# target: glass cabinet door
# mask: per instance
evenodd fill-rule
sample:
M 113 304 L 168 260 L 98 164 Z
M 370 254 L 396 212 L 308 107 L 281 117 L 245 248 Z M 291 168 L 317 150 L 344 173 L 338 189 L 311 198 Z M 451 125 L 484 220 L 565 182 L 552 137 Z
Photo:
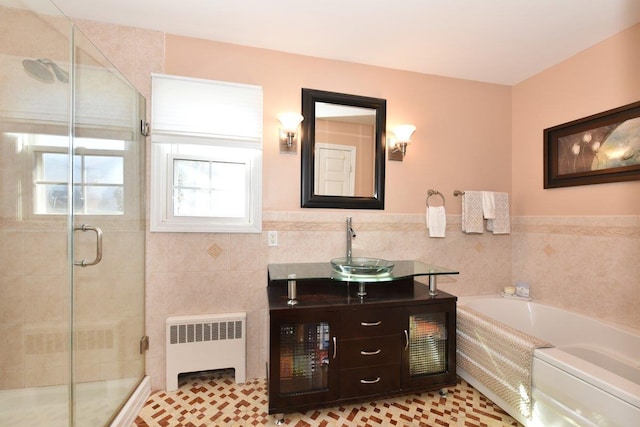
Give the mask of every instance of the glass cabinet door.
M 280 379 L 280 393 L 284 395 L 308 392 L 327 389 L 328 385 L 329 350 L 329 322 L 313 322 L 311 323 L 285 324 L 280 326 Z
M 455 304 L 437 303 L 413 307 L 406 310 L 405 327 L 404 331 L 405 339 L 403 357 L 403 388 L 408 388 L 429 386 L 436 387 L 440 385 L 455 384 L 456 380 L 455 375 Z
M 445 372 L 448 368 L 447 357 L 447 330 L 446 313 L 442 312 L 436 313 L 420 313 L 409 316 L 408 346 L 409 368 L 409 375 L 414 376 L 438 374 Z
M 299 405 L 315 404 L 337 398 L 338 388 L 338 367 L 336 342 L 338 319 L 337 312 L 307 312 L 292 310 L 279 313 L 271 313 L 270 371 L 269 382 L 269 413 L 281 412 L 288 407 Z

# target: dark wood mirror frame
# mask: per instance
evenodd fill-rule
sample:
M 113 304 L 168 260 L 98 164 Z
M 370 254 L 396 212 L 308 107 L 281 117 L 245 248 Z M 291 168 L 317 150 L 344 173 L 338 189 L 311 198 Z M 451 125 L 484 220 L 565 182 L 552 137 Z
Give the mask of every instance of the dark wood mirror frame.
M 301 206 L 305 208 L 327 208 L 384 210 L 385 168 L 386 99 L 382 99 L 302 88 L 302 114 L 304 119 L 302 123 L 301 146 Z M 316 106 L 317 102 L 373 109 L 376 114 L 375 136 L 374 185 L 372 197 L 364 197 L 332 196 L 315 194 L 314 188 L 315 146 L 315 128 Z

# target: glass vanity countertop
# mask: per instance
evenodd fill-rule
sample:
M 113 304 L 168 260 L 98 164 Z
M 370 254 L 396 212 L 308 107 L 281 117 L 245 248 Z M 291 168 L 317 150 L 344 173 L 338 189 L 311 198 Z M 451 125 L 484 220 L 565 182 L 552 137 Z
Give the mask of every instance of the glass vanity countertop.
M 419 276 L 442 275 L 455 275 L 460 273 L 448 267 L 443 267 L 412 260 L 403 260 L 401 261 L 391 261 L 394 265 L 392 271 L 388 273 L 371 275 L 365 275 L 347 274 L 336 272 L 332 267 L 331 262 L 308 263 L 268 264 L 269 281 L 285 281 L 294 279 L 290 276 L 295 274 L 295 279 L 300 280 L 309 280 L 332 279 L 338 281 L 365 282 L 369 283 L 384 282 Z

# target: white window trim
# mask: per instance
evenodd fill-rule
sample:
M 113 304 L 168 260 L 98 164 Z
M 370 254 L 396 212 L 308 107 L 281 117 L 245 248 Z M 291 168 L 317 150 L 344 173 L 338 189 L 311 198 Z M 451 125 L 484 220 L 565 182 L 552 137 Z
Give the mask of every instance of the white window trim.
M 36 143 L 33 139 L 36 134 L 20 133 L 21 145 L 27 152 L 28 166 L 23 177 L 25 183 L 23 200 L 24 206 L 23 210 L 30 218 L 60 217 L 68 214 L 66 213 L 42 212 L 38 210 L 35 192 L 35 184 L 40 181 L 37 175 L 40 171 L 39 160 L 43 153 L 68 154 L 68 147 Z M 133 177 L 128 171 L 128 164 L 132 161 L 132 155 L 129 149 L 118 150 L 112 149 L 97 149 L 77 147 L 73 155 L 92 156 L 114 156 L 123 158 L 124 166 L 123 184 L 116 184 L 123 189 L 123 213 L 114 212 L 110 213 L 102 212 L 74 212 L 74 217 L 101 218 L 105 220 L 113 219 L 114 217 L 126 219 L 134 217 L 143 206 L 136 208 L 135 204 L 140 202 L 134 193 L 140 187 L 132 181 Z
M 150 232 L 212 232 L 235 233 L 261 233 L 262 226 L 262 88 L 258 86 L 158 74 L 152 74 L 151 198 Z M 213 147 L 232 147 L 242 154 L 227 159 L 204 153 L 200 160 L 228 160 L 235 161 L 239 159 L 247 165 L 246 198 L 247 215 L 243 218 L 205 217 L 177 217 L 173 215 L 173 185 L 172 162 L 174 158 L 190 158 L 177 153 L 187 144 Z M 228 111 L 239 112 L 234 115 L 227 115 Z M 229 126 L 230 123 L 242 123 L 235 125 Z
M 261 177 L 262 171 L 261 150 L 245 148 L 244 160 L 247 166 L 247 187 L 251 189 L 246 199 L 247 216 L 243 218 L 230 218 L 220 217 L 216 218 L 202 217 L 179 217 L 173 216 L 173 196 L 172 192 L 173 180 L 173 159 L 223 160 L 213 156 L 177 155 L 171 152 L 171 144 L 163 143 L 154 143 L 152 147 L 151 154 L 152 158 L 151 165 L 151 202 L 150 231 L 155 232 L 218 232 L 241 233 L 261 233 L 262 217 L 262 203 L 261 184 L 256 191 L 255 181 Z

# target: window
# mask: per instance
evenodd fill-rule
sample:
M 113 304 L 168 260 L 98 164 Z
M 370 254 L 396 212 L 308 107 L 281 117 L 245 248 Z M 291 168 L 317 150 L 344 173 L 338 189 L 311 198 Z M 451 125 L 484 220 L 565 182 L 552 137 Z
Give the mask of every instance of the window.
M 262 88 L 255 86 L 153 74 L 152 136 L 151 231 L 186 232 L 261 232 L 262 145 Z
M 240 218 L 246 215 L 246 201 L 243 196 L 244 190 L 246 186 L 247 164 L 240 161 L 234 162 L 220 160 L 198 159 L 187 159 L 173 158 L 173 195 L 174 202 L 173 211 L 173 217 L 225 217 Z
M 76 146 L 73 163 L 73 206 L 75 214 L 86 215 L 123 215 L 125 210 L 124 195 L 124 184 L 125 141 L 115 140 L 76 138 L 74 142 Z M 69 161 L 68 148 L 69 138 L 51 135 L 25 134 L 21 136 L 25 146 L 29 148 L 33 161 L 33 213 L 39 215 L 62 214 L 67 213 Z

